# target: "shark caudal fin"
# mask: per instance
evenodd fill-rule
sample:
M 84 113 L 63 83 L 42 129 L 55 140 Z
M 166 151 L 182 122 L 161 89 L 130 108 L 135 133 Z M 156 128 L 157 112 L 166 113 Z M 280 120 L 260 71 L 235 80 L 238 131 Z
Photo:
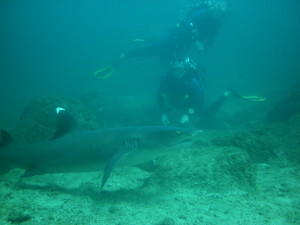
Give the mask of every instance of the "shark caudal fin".
M 1 148 L 6 146 L 12 143 L 13 142 L 13 138 L 12 137 L 7 131 L 2 129 L 1 132 L 0 147 Z

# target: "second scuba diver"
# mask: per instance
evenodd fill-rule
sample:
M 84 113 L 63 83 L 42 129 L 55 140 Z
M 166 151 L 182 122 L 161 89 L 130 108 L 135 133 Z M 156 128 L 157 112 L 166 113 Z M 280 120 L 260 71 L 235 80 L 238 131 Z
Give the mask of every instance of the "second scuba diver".
M 108 65 L 98 70 L 94 73 L 96 77 L 102 78 L 106 78 L 112 75 L 121 62 L 126 59 L 134 57 L 149 57 L 155 55 L 159 55 L 163 64 L 167 65 L 171 62 L 183 58 L 190 50 L 194 45 L 200 50 L 205 50 L 211 45 L 221 25 L 222 20 L 230 15 L 230 6 L 226 1 L 220 0 L 219 1 L 213 0 L 208 0 L 206 1 L 201 1 L 193 7 L 184 19 L 173 28 L 169 30 L 166 34 L 154 41 L 147 47 L 137 48 L 131 51 L 122 54 L 116 58 Z
M 182 60 L 171 62 L 167 72 L 162 78 L 158 91 L 157 96 L 158 105 L 161 112 L 161 120 L 164 125 L 174 124 L 178 123 L 185 126 L 189 125 L 191 118 L 197 118 L 208 119 L 214 116 L 220 109 L 226 99 L 232 92 L 227 91 L 209 106 L 207 108 L 204 103 L 204 97 L 203 76 L 204 70 L 189 58 L 187 57 Z

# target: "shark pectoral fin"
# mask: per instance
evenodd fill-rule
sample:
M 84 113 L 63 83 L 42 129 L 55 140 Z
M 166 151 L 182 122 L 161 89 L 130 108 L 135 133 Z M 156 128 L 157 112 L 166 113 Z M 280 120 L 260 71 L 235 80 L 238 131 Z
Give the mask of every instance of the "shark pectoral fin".
M 112 157 L 107 164 L 104 169 L 104 173 L 102 179 L 101 189 L 103 188 L 109 177 L 113 169 L 116 165 L 118 161 L 126 155 L 126 151 L 122 151 L 118 152 L 114 155 Z

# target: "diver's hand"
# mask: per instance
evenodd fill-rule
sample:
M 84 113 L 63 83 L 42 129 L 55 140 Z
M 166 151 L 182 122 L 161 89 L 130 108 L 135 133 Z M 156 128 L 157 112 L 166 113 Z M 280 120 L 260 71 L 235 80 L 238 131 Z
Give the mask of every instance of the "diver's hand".
M 183 124 L 188 124 L 189 122 L 189 116 L 185 114 L 181 117 L 180 123 L 181 122 Z
M 231 91 L 227 90 L 223 93 L 224 98 L 225 97 L 227 97 L 231 95 Z
M 165 126 L 166 125 L 170 124 L 170 122 L 166 114 L 162 114 L 162 122 Z
M 196 41 L 195 44 L 197 50 L 201 52 L 202 52 L 206 49 L 205 48 L 204 44 L 198 41 Z

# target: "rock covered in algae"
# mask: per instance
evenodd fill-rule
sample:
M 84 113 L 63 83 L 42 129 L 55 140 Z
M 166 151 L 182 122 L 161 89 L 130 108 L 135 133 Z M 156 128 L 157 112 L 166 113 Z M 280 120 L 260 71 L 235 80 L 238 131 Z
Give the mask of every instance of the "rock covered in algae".
M 276 137 L 262 130 L 258 129 L 248 129 L 240 131 L 236 131 L 232 134 L 227 134 L 219 135 L 213 138 L 213 143 L 219 146 L 230 146 L 239 148 L 244 150 L 250 155 L 251 159 L 257 162 L 265 162 L 272 159 L 276 158 L 279 151 L 279 145 Z
M 276 133 L 277 134 L 282 146 L 282 151 L 286 158 L 291 162 L 296 165 L 300 166 L 300 113 L 298 113 L 290 118 L 289 120 L 284 123 L 279 124 L 275 125 L 277 126 L 277 130 L 273 129 L 272 131 Z
M 285 97 L 280 101 L 275 104 L 272 110 L 271 109 L 268 115 L 268 120 L 274 122 L 284 122 L 288 120 L 293 116 L 300 112 L 300 81 L 298 81 L 292 86 L 288 89 Z
M 121 127 L 128 126 L 135 126 L 154 125 L 160 122 L 159 113 L 157 109 L 156 102 L 154 101 L 152 95 L 151 97 L 142 95 L 136 96 L 111 96 L 100 94 L 98 90 L 91 89 L 86 91 L 82 94 L 81 99 L 82 103 L 93 112 L 100 127 L 103 128 Z
M 246 152 L 242 149 L 230 147 L 204 146 L 199 146 L 187 151 L 187 150 L 180 151 L 173 155 L 168 156 L 168 160 L 161 159 L 157 171 L 157 175 L 161 185 L 166 184 L 169 186 L 174 186 L 179 185 L 191 188 L 200 188 L 203 190 L 227 191 L 233 188 L 239 188 L 245 190 L 254 190 L 256 187 L 256 167 Z

